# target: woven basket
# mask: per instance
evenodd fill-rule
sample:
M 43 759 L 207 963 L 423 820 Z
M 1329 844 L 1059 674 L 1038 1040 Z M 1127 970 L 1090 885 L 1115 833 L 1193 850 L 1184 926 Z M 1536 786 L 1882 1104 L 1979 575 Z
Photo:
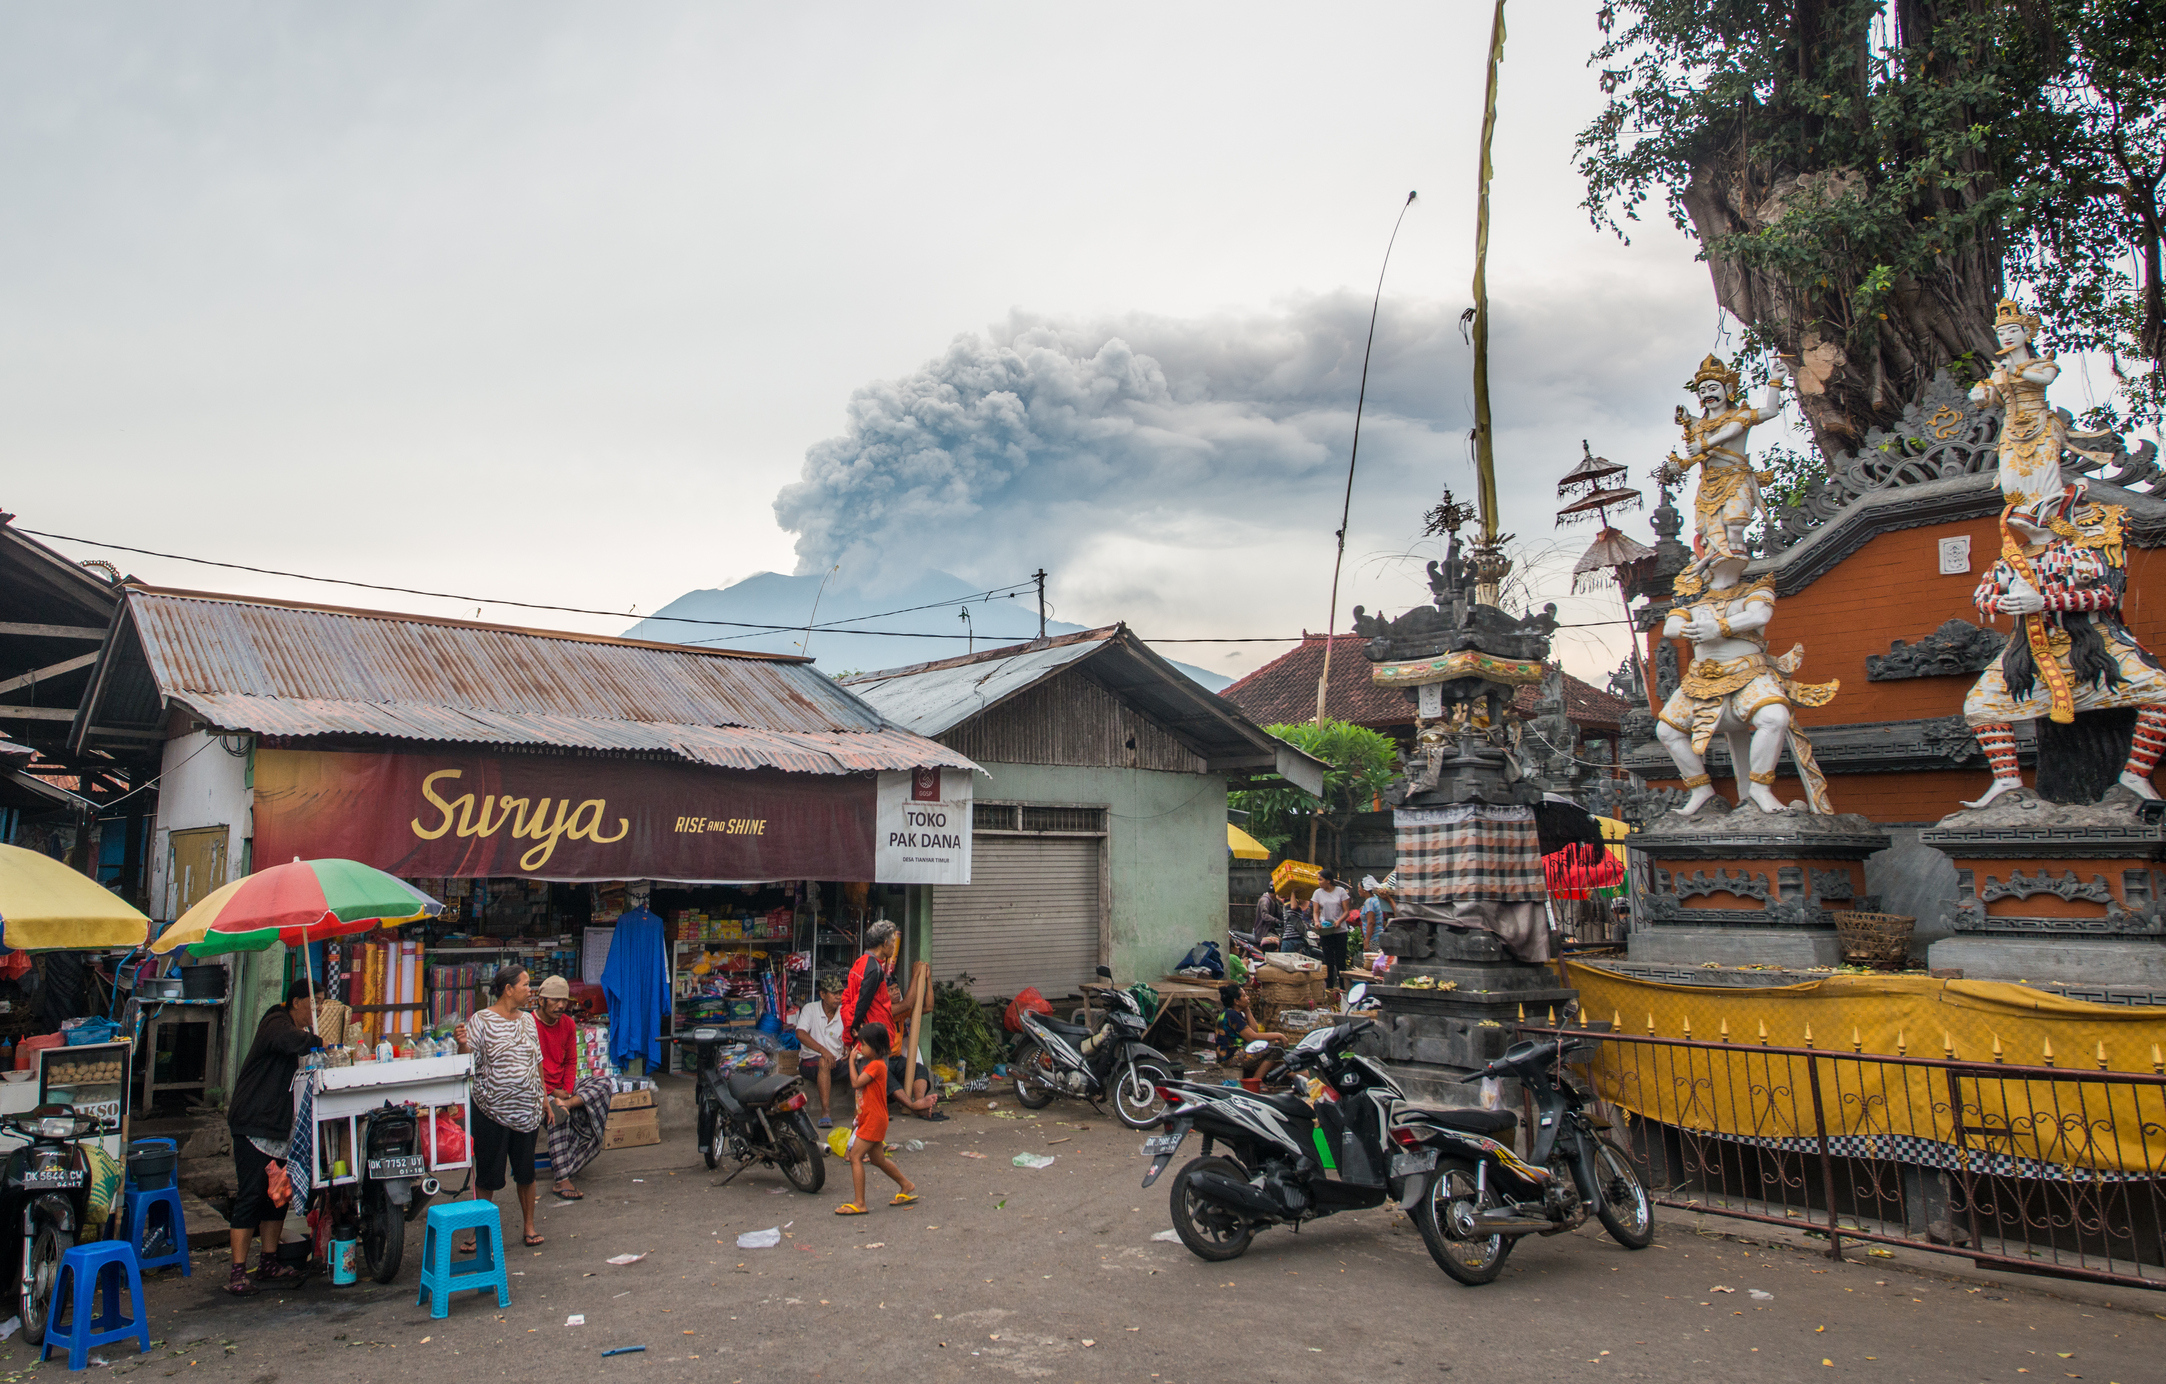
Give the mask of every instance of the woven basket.
M 1834 913 L 1842 954 L 1846 962 L 1889 970 L 1900 969 L 1907 964 L 1915 923 L 1915 917 L 1880 913 L 1839 911 Z
M 1327 993 L 1325 972 L 1317 971 L 1307 981 L 1295 983 L 1264 981 L 1258 983 L 1255 989 L 1254 1004 L 1256 1015 L 1265 1029 L 1276 1029 L 1279 1012 L 1288 1009 L 1313 1009 L 1321 1006 Z

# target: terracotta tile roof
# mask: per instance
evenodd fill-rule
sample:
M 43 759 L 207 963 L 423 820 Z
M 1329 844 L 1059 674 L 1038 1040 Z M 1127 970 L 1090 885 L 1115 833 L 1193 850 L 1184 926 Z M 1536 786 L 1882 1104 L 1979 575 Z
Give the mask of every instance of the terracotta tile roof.
M 1266 725 L 1307 721 L 1315 715 L 1317 681 L 1321 675 L 1325 636 L 1305 634 L 1300 645 L 1227 687 L 1219 695 L 1236 704 L 1256 723 Z M 1333 638 L 1332 677 L 1326 708 L 1329 717 L 1379 729 L 1413 724 L 1414 704 L 1399 690 L 1379 687 L 1371 682 L 1361 636 L 1348 634 Z M 1567 673 L 1564 682 L 1567 715 L 1575 724 L 1587 729 L 1617 730 L 1628 703 Z M 1514 704 L 1523 715 L 1531 715 L 1538 689 L 1521 688 Z

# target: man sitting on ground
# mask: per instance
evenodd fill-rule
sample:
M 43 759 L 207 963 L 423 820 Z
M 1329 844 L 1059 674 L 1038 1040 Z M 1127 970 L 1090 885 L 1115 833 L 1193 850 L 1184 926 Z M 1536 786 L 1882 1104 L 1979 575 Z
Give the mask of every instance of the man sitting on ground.
M 800 1008 L 793 1026 L 799 1041 L 799 1074 L 815 1072 L 821 1107 L 818 1127 L 832 1128 L 831 1102 L 833 1074 L 845 1063 L 842 1008 L 844 981 L 839 974 L 830 973 L 819 978 L 817 999 Z

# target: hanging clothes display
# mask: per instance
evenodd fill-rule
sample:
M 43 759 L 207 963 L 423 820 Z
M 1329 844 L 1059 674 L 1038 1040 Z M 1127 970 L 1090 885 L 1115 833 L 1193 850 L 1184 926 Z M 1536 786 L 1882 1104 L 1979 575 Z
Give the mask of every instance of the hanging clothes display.
M 644 1056 L 650 1072 L 662 1070 L 662 1026 L 671 1004 L 669 965 L 662 919 L 642 904 L 618 917 L 601 980 L 608 1006 L 610 1033 L 610 1060 L 620 1068 L 634 1056 Z

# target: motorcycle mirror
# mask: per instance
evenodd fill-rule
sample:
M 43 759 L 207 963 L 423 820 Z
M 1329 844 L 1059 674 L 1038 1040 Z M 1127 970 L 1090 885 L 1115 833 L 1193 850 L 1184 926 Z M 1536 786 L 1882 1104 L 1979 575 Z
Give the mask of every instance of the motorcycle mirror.
M 1109 966 L 1101 965 L 1096 968 L 1097 977 L 1111 981 L 1113 974 Z
M 1356 984 L 1345 996 L 1345 1007 L 1349 1010 L 1357 1008 L 1367 999 L 1368 987 L 1365 982 Z
M 1270 1048 L 1271 1044 L 1267 1040 L 1257 1039 L 1245 1045 L 1244 1052 L 1247 1056 L 1254 1057 L 1263 1056 Z

